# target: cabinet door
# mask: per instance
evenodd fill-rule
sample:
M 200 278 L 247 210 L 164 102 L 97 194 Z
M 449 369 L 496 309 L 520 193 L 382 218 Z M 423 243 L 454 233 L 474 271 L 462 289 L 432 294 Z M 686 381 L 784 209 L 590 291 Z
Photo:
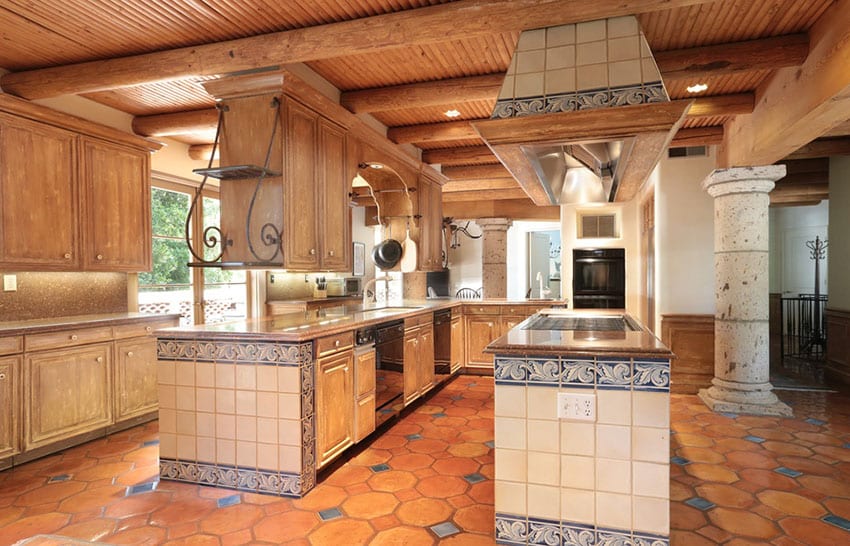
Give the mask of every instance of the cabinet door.
M 419 375 L 418 379 L 420 396 L 426 393 L 433 387 L 435 379 L 434 340 L 434 332 L 432 324 L 427 324 L 420 327 L 419 344 Z
M 323 270 L 336 271 L 350 271 L 351 225 L 351 215 L 349 203 L 350 180 L 346 180 L 345 152 L 346 148 L 345 133 L 341 128 L 324 119 L 319 120 L 319 153 L 320 185 L 319 196 L 321 203 L 319 218 L 321 228 L 319 237 L 322 251 L 321 262 Z
M 283 127 L 285 131 L 284 158 L 286 166 L 284 177 L 284 268 L 317 271 L 320 263 L 318 237 L 318 201 L 321 189 L 317 187 L 317 140 L 318 114 L 288 98 L 285 102 Z
M 21 358 L 16 356 L 0 358 L 0 458 L 8 457 L 17 453 L 19 444 L 19 415 L 20 411 L 18 407 L 18 371 L 21 365 Z
M 146 151 L 129 148 L 93 139 L 82 139 L 83 202 L 84 216 L 85 268 L 91 270 L 126 271 L 150 271 L 151 265 L 150 153 Z
M 509 315 L 505 316 L 500 316 L 500 331 L 499 336 L 504 335 L 510 330 L 527 318 L 526 316 L 518 315 Z
M 355 395 L 359 398 L 375 391 L 376 387 L 376 352 L 373 350 L 356 355 L 355 361 Z
M 419 390 L 420 384 L 419 373 L 420 350 L 419 327 L 406 330 L 404 338 L 404 364 L 403 371 L 404 393 L 404 403 L 407 405 L 417 399 L 420 394 Z
M 453 373 L 460 369 L 464 364 L 464 347 L 463 322 L 460 317 L 454 317 L 451 322 L 451 347 L 450 372 Z
M 33 122 L 0 115 L 0 228 L 0 263 L 11 268 L 27 267 L 36 270 L 54 269 L 77 270 L 80 265 L 77 180 L 76 137 L 70 132 Z
M 112 411 L 110 365 L 111 344 L 105 343 L 74 348 L 33 353 L 25 359 L 25 393 L 24 449 L 29 450 L 112 424 Z
M 424 178 L 419 179 L 419 213 L 421 217 L 419 221 L 419 271 L 437 271 L 442 270 L 442 213 L 441 186 Z
M 499 317 L 479 316 L 471 316 L 466 318 L 466 350 L 467 366 L 472 368 L 481 367 L 492 369 L 493 365 L 493 355 L 484 353 L 483 350 L 489 343 L 497 337 L 498 325 Z
M 355 425 L 354 442 L 359 442 L 370 435 L 376 428 L 376 409 L 375 405 L 376 401 L 376 397 L 374 391 L 370 394 L 358 399 L 355 409 Z
M 442 188 L 438 183 L 433 183 L 430 194 L 430 200 L 429 213 L 431 220 L 429 246 L 432 259 L 432 270 L 437 271 L 441 271 L 443 266 L 442 253 L 443 249 L 442 220 Z
M 353 375 L 353 351 L 347 350 L 321 358 L 317 361 L 315 394 L 316 398 L 317 437 L 317 463 L 320 468 L 341 453 L 353 443 L 354 432 L 353 428 L 354 398 Z
M 157 381 L 157 372 L 156 367 L 157 357 L 155 340 L 151 338 L 136 338 L 115 343 L 115 385 L 116 407 L 115 420 L 117 422 L 154 411 L 158 408 Z

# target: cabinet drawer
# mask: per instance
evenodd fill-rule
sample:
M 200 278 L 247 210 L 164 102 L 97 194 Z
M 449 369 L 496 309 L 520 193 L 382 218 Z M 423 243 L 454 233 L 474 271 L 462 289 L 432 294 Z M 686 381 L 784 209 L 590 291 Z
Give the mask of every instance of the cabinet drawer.
M 104 327 L 67 330 L 56 332 L 29 335 L 25 336 L 25 343 L 27 352 L 47 349 L 67 347 L 105 341 L 110 341 L 112 338 L 112 328 L 108 326 Z
M 477 305 L 472 304 L 464 306 L 464 310 L 465 314 L 472 315 L 500 315 L 500 306 L 496 305 Z
M 117 339 L 146 336 L 151 334 L 157 330 L 163 328 L 171 327 L 177 325 L 177 321 L 173 319 L 158 321 L 150 321 L 128 324 L 117 325 L 113 327 L 113 335 Z
M 519 305 L 506 305 L 501 307 L 501 314 L 504 315 L 523 316 L 527 317 L 537 312 L 537 306 Z
M 353 347 L 354 341 L 354 333 L 351 331 L 339 334 L 316 339 L 317 350 L 316 351 L 318 356 L 320 356 Z
M 415 328 L 423 325 L 432 323 L 433 319 L 433 313 L 427 313 L 404 319 L 404 323 L 405 329 Z
M 9 336 L 5 337 L 0 337 L 0 355 L 14 354 L 23 352 L 23 336 Z

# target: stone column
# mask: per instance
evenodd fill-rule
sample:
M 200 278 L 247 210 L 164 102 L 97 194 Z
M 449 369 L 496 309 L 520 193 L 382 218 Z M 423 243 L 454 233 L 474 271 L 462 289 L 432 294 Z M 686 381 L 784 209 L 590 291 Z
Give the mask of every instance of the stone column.
M 506 265 L 507 249 L 507 238 L 506 233 L 513 221 L 505 218 L 486 218 L 475 220 L 483 232 L 482 269 L 482 279 L 483 289 L 482 298 L 505 298 L 507 291 L 507 269 Z
M 701 390 L 698 396 L 714 411 L 766 415 L 791 416 L 791 408 L 777 399 L 769 380 L 769 250 L 768 221 L 769 193 L 774 188 L 774 182 L 785 175 L 785 165 L 737 168 L 715 170 L 703 182 L 703 187 L 714 199 L 715 301 L 715 375 L 710 388 Z

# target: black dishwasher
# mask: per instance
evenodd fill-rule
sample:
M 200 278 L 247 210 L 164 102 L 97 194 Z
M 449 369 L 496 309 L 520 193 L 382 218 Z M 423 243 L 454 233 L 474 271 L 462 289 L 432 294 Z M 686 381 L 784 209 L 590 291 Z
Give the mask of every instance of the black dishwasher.
M 376 421 L 378 425 L 403 409 L 404 378 L 403 374 L 404 364 L 404 321 L 398 321 L 379 325 L 375 331 L 376 369 Z

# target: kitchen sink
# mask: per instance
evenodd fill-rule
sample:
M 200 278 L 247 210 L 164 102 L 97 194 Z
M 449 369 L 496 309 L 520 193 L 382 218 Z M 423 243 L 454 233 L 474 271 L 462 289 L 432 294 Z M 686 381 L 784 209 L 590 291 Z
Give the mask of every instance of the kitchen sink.
M 360 311 L 361 314 L 366 315 L 379 315 L 390 314 L 414 310 L 423 309 L 424 307 L 393 306 L 388 307 L 379 308 L 367 309 Z

